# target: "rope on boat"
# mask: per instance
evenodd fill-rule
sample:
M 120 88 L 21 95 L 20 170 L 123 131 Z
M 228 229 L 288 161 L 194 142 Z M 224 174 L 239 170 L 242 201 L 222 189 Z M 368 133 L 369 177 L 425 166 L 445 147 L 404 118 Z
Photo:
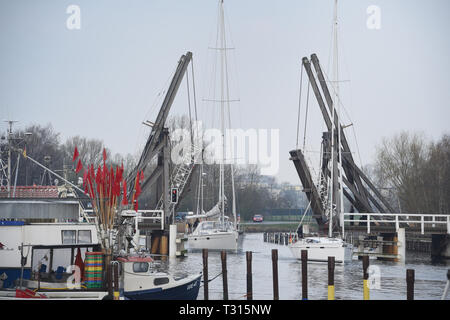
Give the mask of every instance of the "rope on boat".
M 221 275 L 222 275 L 222 272 L 220 272 L 220 273 L 216 275 L 216 276 L 211 279 L 208 280 L 208 283 L 214 280 Z M 201 280 L 201 283 L 204 283 L 204 280 Z M 200 286 L 201 287 L 203 284 L 200 285 Z

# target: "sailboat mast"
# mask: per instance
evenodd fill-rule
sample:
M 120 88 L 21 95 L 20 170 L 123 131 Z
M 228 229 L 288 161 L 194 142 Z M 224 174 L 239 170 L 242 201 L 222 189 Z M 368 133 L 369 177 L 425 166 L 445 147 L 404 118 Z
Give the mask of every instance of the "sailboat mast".
M 237 228 L 237 224 L 236 207 L 235 192 L 234 175 L 234 169 L 232 164 L 230 167 L 231 173 L 232 191 L 232 211 L 234 219 L 234 227 L 235 229 Z
M 336 207 L 338 214 L 339 212 L 340 223 L 342 230 L 342 238 L 344 235 L 344 228 L 343 215 L 344 211 L 343 188 L 342 166 L 341 141 L 341 127 L 340 123 L 341 115 L 341 105 L 339 102 L 339 72 L 338 31 L 338 21 L 337 14 L 338 4 L 338 0 L 335 0 L 334 12 L 333 33 L 334 42 L 333 57 L 333 76 L 334 90 L 333 105 L 337 105 L 338 111 L 338 126 L 337 130 L 338 140 L 338 174 L 339 186 L 338 190 L 339 194 L 339 201 Z
M 332 237 L 333 225 L 333 205 L 335 201 L 335 194 L 334 190 L 335 186 L 335 159 L 334 150 L 335 146 L 334 141 L 334 121 L 332 121 L 331 136 L 331 168 L 330 172 L 331 176 L 330 178 L 331 182 L 330 193 L 329 216 L 329 235 L 330 239 Z M 334 119 L 335 111 L 334 105 L 333 103 L 332 112 L 332 119 Z
M 226 122 L 225 118 L 226 110 L 228 110 L 228 124 L 231 128 L 230 109 L 230 103 L 229 82 L 227 66 L 227 49 L 225 26 L 224 8 L 223 0 L 219 0 L 219 30 L 218 34 L 220 43 L 217 47 L 220 53 L 220 60 L 221 66 L 220 81 L 221 97 L 220 101 L 221 109 L 221 130 L 222 134 L 221 138 L 222 146 L 222 157 L 220 165 L 219 200 L 221 204 L 221 219 L 224 224 L 225 206 L 225 179 L 226 147 L 225 134 Z M 230 169 L 232 193 L 232 211 L 234 218 L 234 224 L 236 228 L 236 205 L 235 196 L 234 173 L 232 163 Z M 231 144 L 231 141 L 227 142 Z
M 198 183 L 197 190 L 197 196 L 196 213 L 197 215 L 203 213 L 203 150 L 202 152 L 202 161 L 200 164 Z
M 202 161 L 200 167 L 201 180 L 200 191 L 200 214 L 203 214 L 204 208 L 203 210 L 204 202 L 204 198 L 203 177 L 203 173 L 204 155 L 204 151 L 202 148 Z
M 224 17 L 223 0 L 221 0 L 219 4 L 220 10 L 220 40 L 221 42 L 219 50 L 220 50 L 221 66 L 221 99 L 220 103 L 221 107 L 221 126 L 222 140 L 221 138 L 222 146 L 222 157 L 220 165 L 220 193 L 221 209 L 221 213 L 222 225 L 224 222 L 225 204 L 224 175 L 225 153 L 225 89 L 225 81 L 226 55 L 226 49 L 225 26 Z
M 332 119 L 331 142 L 331 179 L 332 183 L 331 192 L 330 217 L 329 222 L 329 237 L 332 237 L 333 221 L 333 204 L 336 208 L 336 212 L 342 212 L 341 207 L 342 199 L 339 194 L 341 193 L 338 184 L 338 180 L 340 184 L 341 174 L 341 167 L 338 168 L 338 161 L 340 163 L 340 126 L 338 121 L 337 128 L 335 128 L 335 122 L 334 122 L 336 110 L 336 105 L 338 101 L 339 80 L 338 57 L 338 44 L 337 29 L 338 25 L 337 14 L 337 0 L 335 0 L 334 6 L 333 25 L 333 75 L 334 90 L 332 108 Z M 339 160 L 337 160 L 335 153 L 336 144 L 335 143 L 335 130 L 338 129 L 338 139 L 337 148 Z

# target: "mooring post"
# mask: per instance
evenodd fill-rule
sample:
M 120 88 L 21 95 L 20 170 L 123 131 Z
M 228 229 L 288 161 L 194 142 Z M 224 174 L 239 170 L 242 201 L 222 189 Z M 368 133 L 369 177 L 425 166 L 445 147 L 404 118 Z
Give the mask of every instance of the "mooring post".
M 364 256 L 362 257 L 363 267 L 363 299 L 366 300 L 370 300 L 369 287 L 368 281 L 369 277 L 368 273 L 369 263 L 369 256 Z
M 247 300 L 253 300 L 252 281 L 252 253 L 251 251 L 247 251 L 246 253 L 247 267 Z
M 120 296 L 119 289 L 119 267 L 118 262 L 115 262 L 113 266 L 114 272 L 114 300 L 119 300 Z
M 111 264 L 107 264 L 106 267 L 106 276 L 107 284 L 108 294 L 112 299 L 113 295 L 113 283 L 112 268 Z
M 274 300 L 279 300 L 279 296 L 278 279 L 278 262 L 277 264 L 278 257 L 278 250 L 276 249 L 272 249 L 272 259 L 273 279 L 273 290 Z
M 221 251 L 222 270 L 223 286 L 223 300 L 228 300 L 228 289 L 227 276 L 226 257 L 226 251 Z
M 203 282 L 204 290 L 204 300 L 208 300 L 209 299 L 208 292 L 208 249 L 202 249 L 203 265 L 203 274 L 204 284 Z
M 302 300 L 307 300 L 308 298 L 307 278 L 307 250 L 303 250 L 301 251 L 302 271 Z
M 406 272 L 407 291 L 407 300 L 414 300 L 414 288 L 415 274 L 415 270 L 413 269 L 407 269 Z
M 333 256 L 329 256 L 328 259 L 328 300 L 335 300 L 335 294 L 334 279 L 335 261 L 335 257 Z

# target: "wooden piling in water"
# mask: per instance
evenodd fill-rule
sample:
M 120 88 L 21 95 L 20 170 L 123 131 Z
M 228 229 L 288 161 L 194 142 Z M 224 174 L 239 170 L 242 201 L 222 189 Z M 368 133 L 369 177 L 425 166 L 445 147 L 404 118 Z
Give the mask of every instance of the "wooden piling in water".
M 302 271 L 302 300 L 307 300 L 308 298 L 307 278 L 307 250 L 303 250 L 301 251 Z
M 413 269 L 407 269 L 406 272 L 407 291 L 407 300 L 414 300 L 414 288 L 415 274 L 415 270 Z
M 153 254 L 158 254 L 159 252 L 160 244 L 160 237 L 156 235 L 152 235 L 152 239 L 151 252 Z
M 114 263 L 113 267 L 114 273 L 114 300 L 119 300 L 120 296 L 119 289 L 119 267 L 118 263 Z
M 362 257 L 363 267 L 363 299 L 366 300 L 370 300 L 370 295 L 368 282 L 369 275 L 368 277 L 369 260 L 369 256 L 364 256 Z
M 335 300 L 335 294 L 334 279 L 335 261 L 335 257 L 331 256 L 329 257 L 328 258 L 328 300 Z
M 273 292 L 274 300 L 279 300 L 279 296 L 278 277 L 278 250 L 276 249 L 272 249 L 272 259 L 273 279 Z
M 228 289 L 227 276 L 226 257 L 226 251 L 221 251 L 222 270 L 223 286 L 223 300 L 228 300 Z
M 247 251 L 246 253 L 247 267 L 247 300 L 253 300 L 252 280 L 252 253 L 251 251 Z
M 160 254 L 163 255 L 168 255 L 168 240 L 169 240 L 167 235 L 163 235 L 160 239 Z
M 204 288 L 204 300 L 208 300 L 209 299 L 208 290 L 208 249 L 204 249 L 202 250 L 203 264 L 203 270 Z
M 112 268 L 111 264 L 107 264 L 106 267 L 106 279 L 107 283 L 108 295 L 111 297 L 113 297 L 113 281 L 112 272 Z

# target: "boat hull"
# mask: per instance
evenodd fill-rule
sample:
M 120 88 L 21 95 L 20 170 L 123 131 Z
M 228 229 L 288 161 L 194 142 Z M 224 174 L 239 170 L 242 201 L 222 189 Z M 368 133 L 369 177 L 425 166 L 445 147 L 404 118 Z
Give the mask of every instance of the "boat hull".
M 188 243 L 189 249 L 193 250 L 198 249 L 221 250 L 237 250 L 237 242 L 238 236 L 237 232 L 223 232 L 219 233 L 210 234 L 202 235 L 192 235 L 188 236 Z
M 28 300 L 26 301 L 35 300 L 101 300 L 105 298 L 109 293 L 105 291 L 72 291 L 68 290 L 60 291 L 37 291 L 36 293 L 39 295 L 44 295 L 46 298 L 33 298 L 17 297 L 16 290 L 0 290 L 0 300 Z
M 182 284 L 168 288 L 154 288 L 146 290 L 130 291 L 125 291 L 122 293 L 125 299 L 130 300 L 196 300 L 197 298 L 200 286 L 201 274 L 192 279 L 192 278 L 187 281 L 179 280 Z
M 352 248 L 353 247 L 339 244 L 308 243 L 297 242 L 290 245 L 289 247 L 293 255 L 297 259 L 301 259 L 301 250 L 307 250 L 308 254 L 308 261 L 319 262 L 327 262 L 329 256 L 335 257 L 335 263 L 342 263 L 351 261 L 352 257 Z

